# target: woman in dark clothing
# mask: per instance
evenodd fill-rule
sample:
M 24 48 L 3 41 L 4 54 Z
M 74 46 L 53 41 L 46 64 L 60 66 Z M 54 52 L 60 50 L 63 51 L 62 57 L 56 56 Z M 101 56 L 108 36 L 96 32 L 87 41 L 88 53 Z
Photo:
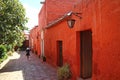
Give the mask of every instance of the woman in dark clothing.
M 27 47 L 26 52 L 27 59 L 29 59 L 30 53 L 30 48 L 28 48 Z

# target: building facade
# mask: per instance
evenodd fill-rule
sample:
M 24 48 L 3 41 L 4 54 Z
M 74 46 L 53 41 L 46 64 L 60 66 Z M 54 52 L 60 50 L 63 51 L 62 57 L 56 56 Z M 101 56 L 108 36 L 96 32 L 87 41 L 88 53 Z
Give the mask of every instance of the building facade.
M 40 35 L 38 36 L 42 36 L 39 41 L 42 45 L 36 46 L 39 47 L 42 51 L 38 54 L 44 54 L 45 57 L 46 55 L 46 60 L 47 62 L 55 67 L 61 66 L 67 63 L 69 64 L 73 75 L 72 76 L 72 80 L 88 80 L 86 79 L 95 80 L 119 80 L 120 78 L 120 69 L 119 71 L 120 63 L 120 56 L 119 51 L 120 53 L 120 46 L 119 48 L 120 42 L 120 21 L 120 0 L 112 0 L 114 1 L 106 0 L 67 0 L 63 1 L 59 0 L 46 0 L 45 4 L 44 4 L 42 9 L 39 14 L 39 26 L 38 24 Z M 70 28 L 67 23 L 68 18 L 69 19 L 74 19 L 75 21 L 73 28 Z M 35 33 L 31 31 L 31 34 Z

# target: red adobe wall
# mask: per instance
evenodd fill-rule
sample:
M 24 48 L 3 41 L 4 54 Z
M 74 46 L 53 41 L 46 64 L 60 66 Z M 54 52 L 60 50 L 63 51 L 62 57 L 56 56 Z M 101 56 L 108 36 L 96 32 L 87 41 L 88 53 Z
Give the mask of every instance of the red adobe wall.
M 36 38 L 36 54 L 39 56 L 41 52 L 40 43 L 40 29 L 37 25 L 36 32 L 36 36 L 35 34 Z
M 119 51 L 120 53 L 120 46 L 119 48 L 120 42 L 120 32 L 119 34 L 120 30 L 120 26 L 119 28 L 120 24 L 119 22 L 120 20 L 120 0 L 115 0 L 111 1 L 107 0 L 102 0 L 98 2 L 98 6 L 96 3 L 95 7 L 96 5 L 96 11 L 97 15 L 95 16 L 96 18 L 96 27 L 93 29 L 99 32 L 96 32 L 96 34 L 94 34 L 95 38 L 96 38 L 94 42 L 94 60 L 93 58 L 94 62 L 93 66 L 94 68 L 94 79 L 101 80 L 119 80 L 120 78 L 120 69 L 119 71 L 120 65 L 120 56 Z M 98 44 L 101 47 L 97 47 Z
M 44 28 L 46 26 L 46 11 L 45 11 L 46 9 L 45 9 L 46 7 L 45 5 L 43 5 L 42 9 L 41 9 L 41 11 L 39 12 L 39 14 L 38 14 L 38 26 L 36 26 L 30 31 L 30 47 L 32 47 L 33 52 L 36 53 L 39 56 L 41 55 L 41 30 L 42 30 L 42 28 Z M 33 45 L 32 45 L 32 42 L 33 42 Z M 33 40 L 33 41 L 32 41 Z
M 62 23 L 55 26 L 51 28 L 45 30 L 46 34 L 45 32 L 45 54 L 47 58 L 47 62 L 48 62 L 54 66 L 57 66 L 57 41 L 63 41 L 63 62 L 65 63 L 69 63 L 71 66 L 72 69 L 74 66 L 77 71 L 76 64 L 78 64 L 77 61 L 78 63 L 76 56 L 77 58 L 76 51 L 76 34 L 75 29 L 69 29 L 67 25 L 66 21 L 65 21 L 63 22 Z
M 76 19 L 76 23 L 74 28 L 70 29 L 68 27 L 66 21 L 61 22 L 61 23 L 54 26 L 45 30 L 45 54 L 49 63 L 55 66 L 57 66 L 57 48 L 56 43 L 58 40 L 62 40 L 63 42 L 63 61 L 64 63 L 68 62 L 71 66 L 72 71 L 73 75 L 73 80 L 76 80 L 77 76 L 78 78 L 80 74 L 80 54 L 79 56 L 80 48 L 79 50 L 80 46 L 79 38 L 79 33 L 80 31 L 89 30 L 89 28 L 92 32 L 92 40 L 93 56 L 93 60 L 92 67 L 93 65 L 92 76 L 92 80 L 119 80 L 120 78 L 120 69 L 119 71 L 120 65 L 120 56 L 119 51 L 120 53 L 120 46 L 119 48 L 120 42 L 120 25 L 119 20 L 120 22 L 120 15 L 119 17 L 120 11 L 120 0 L 116 0 L 112 1 L 108 0 L 102 0 L 100 1 L 96 0 L 92 0 L 84 1 L 86 0 L 81 0 L 79 3 L 74 10 L 75 10 L 76 12 L 76 8 L 80 8 L 77 11 L 83 12 L 82 13 L 82 20 L 78 19 L 78 17 L 74 16 L 72 16 Z
M 38 48 L 38 42 L 37 38 L 38 30 L 37 28 L 39 27 L 35 26 L 30 32 L 30 46 L 33 52 L 36 53 L 39 51 Z
M 33 31 L 34 28 L 30 30 L 29 37 L 29 46 L 33 52 L 33 40 L 32 42 L 33 38 L 33 33 L 34 29 Z
M 120 65 L 119 60 L 120 57 L 119 56 L 120 49 L 119 48 L 120 42 L 120 38 L 117 36 L 120 36 L 120 32 L 119 34 L 120 28 L 117 26 L 120 26 L 120 22 L 119 24 L 120 18 L 119 16 L 120 12 L 120 0 L 111 1 L 107 0 L 103 0 L 99 1 L 95 0 L 96 1 L 90 0 L 87 1 L 89 2 L 83 1 L 80 3 L 82 4 L 81 6 L 79 5 L 81 9 L 79 10 L 83 12 L 82 16 L 83 16 L 82 20 L 80 20 L 79 25 L 78 27 L 76 23 L 76 28 L 77 32 L 78 30 L 82 31 L 88 29 L 92 29 L 93 43 L 93 75 L 92 80 L 119 80 L 120 78 L 120 73 L 119 69 Z
M 46 15 L 47 19 L 47 23 L 49 23 L 64 15 L 66 13 L 70 11 L 71 11 L 71 10 L 74 6 L 76 3 L 76 1 L 79 1 L 77 0 L 46 0 L 46 9 L 47 11 Z
M 40 31 L 43 27 L 45 27 L 47 23 L 46 18 L 46 4 L 44 4 L 38 15 L 38 26 Z
M 82 20 L 77 17 L 73 15 L 73 18 L 77 20 L 76 21 L 74 28 L 70 29 L 67 25 L 66 20 L 47 29 L 45 29 L 44 42 L 45 40 L 45 55 L 48 63 L 52 64 L 52 65 L 57 67 L 57 45 L 56 45 L 58 40 L 62 40 L 63 42 L 63 62 L 66 63 L 66 62 L 70 64 L 73 75 L 73 79 L 71 80 L 76 80 L 80 75 L 80 37 L 80 31 L 89 30 L 93 31 L 92 32 L 92 46 L 93 52 L 92 59 L 93 57 L 92 70 L 92 80 L 119 80 L 120 78 L 120 69 L 119 71 L 120 65 L 120 56 L 119 51 L 120 53 L 120 46 L 119 48 L 120 42 L 120 22 L 119 24 L 120 18 L 120 0 L 112 0 L 114 1 L 106 0 L 76 0 L 78 1 L 72 0 L 68 0 L 70 1 L 64 0 L 65 1 L 57 0 L 46 0 L 46 2 L 43 7 L 39 14 L 39 23 L 37 28 L 33 28 L 30 33 L 30 35 L 34 40 L 34 50 L 40 52 L 39 45 L 35 46 L 40 42 L 40 38 L 39 40 L 39 41 L 36 40 L 38 35 L 40 36 L 40 32 L 41 28 L 46 26 L 46 24 L 54 20 L 68 12 L 72 10 L 74 10 L 74 12 L 82 12 Z M 72 6 L 66 4 L 71 4 L 72 2 Z
M 46 23 L 47 24 L 52 21 L 56 19 L 65 13 L 69 11 L 71 11 L 71 6 L 72 8 L 75 3 L 75 0 L 70 0 L 69 2 L 65 0 L 65 1 L 56 0 L 52 0 L 50 1 L 46 0 L 41 10 L 38 15 L 38 26 L 37 30 L 39 33 L 39 37 L 41 37 L 40 34 L 41 36 L 41 32 L 44 27 L 46 27 Z M 35 47 L 40 48 L 42 48 L 39 46 L 41 46 L 41 39 L 38 39 L 38 41 L 40 44 L 39 44 Z M 38 49 L 37 51 L 41 53 L 40 51 L 42 50 Z M 33 33 L 34 36 L 34 37 L 38 35 L 34 34 Z M 35 42 L 33 43 L 36 43 L 36 38 L 35 40 L 34 38 Z M 57 6 L 58 4 L 57 8 L 56 9 L 56 4 Z M 33 49 L 36 51 L 36 48 Z M 54 3 L 55 5 L 53 5 Z M 57 15 L 56 13 L 57 11 Z M 34 32 L 30 32 L 32 33 Z M 58 3 L 59 1 L 59 4 Z M 36 34 L 36 31 L 35 32 Z

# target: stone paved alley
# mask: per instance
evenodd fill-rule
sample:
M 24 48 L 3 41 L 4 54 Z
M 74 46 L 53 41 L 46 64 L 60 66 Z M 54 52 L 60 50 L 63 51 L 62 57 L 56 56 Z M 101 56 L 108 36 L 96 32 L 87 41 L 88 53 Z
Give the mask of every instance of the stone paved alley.
M 5 64 L 1 64 L 0 67 L 0 80 L 57 80 L 56 69 L 52 68 L 49 64 L 45 63 L 42 62 L 35 54 L 31 54 L 30 59 L 31 60 L 27 60 L 26 55 L 25 57 L 25 52 L 20 52 L 19 54 L 17 53 L 13 53 L 15 54 L 3 63 Z

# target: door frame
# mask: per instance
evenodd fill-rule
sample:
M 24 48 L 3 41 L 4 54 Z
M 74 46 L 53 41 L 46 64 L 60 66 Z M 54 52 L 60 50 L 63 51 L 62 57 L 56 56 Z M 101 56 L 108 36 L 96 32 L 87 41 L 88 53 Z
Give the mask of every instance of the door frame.
M 79 41 L 81 42 L 79 44 L 80 44 L 80 77 L 84 79 L 92 78 L 92 31 L 91 30 L 84 30 L 84 31 L 80 31 L 79 35 L 80 34 L 79 36 L 80 36 L 80 40 Z M 90 54 L 87 53 L 85 52 L 87 54 L 90 55 L 90 57 L 88 56 L 87 57 L 90 58 L 90 61 L 88 59 L 83 59 L 83 57 L 86 57 L 86 55 L 85 54 L 82 54 L 84 52 L 83 50 L 86 50 L 84 49 L 82 50 L 82 47 L 88 48 L 88 46 L 90 46 L 91 48 L 90 48 Z M 89 68 L 86 68 L 88 70 L 88 73 L 89 75 L 86 77 L 84 76 L 84 73 L 86 73 L 85 75 L 87 74 L 87 71 L 86 72 L 82 72 L 86 70 L 82 67 L 88 64 L 85 63 L 85 61 L 82 60 L 88 60 L 89 64 L 91 64 L 90 66 L 91 67 L 89 71 Z M 88 40 L 83 41 L 83 43 L 82 43 L 82 38 L 84 38 L 84 40 L 86 35 L 87 35 L 88 39 L 90 37 L 90 44 Z M 87 41 L 86 43 L 89 43 L 90 45 L 87 45 L 87 47 L 85 47 L 86 46 L 85 41 Z M 90 34 L 87 34 L 90 33 Z M 88 33 L 87 32 L 88 32 Z M 87 39 L 87 38 L 86 38 Z M 88 50 L 89 50 L 89 49 Z M 82 56 L 83 56 L 83 57 Z M 84 62 L 84 63 L 83 62 Z M 90 71 L 90 72 L 89 72 Z M 89 74 L 90 73 L 90 74 Z
M 58 40 L 57 43 L 57 66 L 62 67 L 63 66 L 63 41 L 62 40 Z M 60 46 L 62 50 L 60 55 L 60 52 Z M 61 60 L 62 62 L 60 62 Z

